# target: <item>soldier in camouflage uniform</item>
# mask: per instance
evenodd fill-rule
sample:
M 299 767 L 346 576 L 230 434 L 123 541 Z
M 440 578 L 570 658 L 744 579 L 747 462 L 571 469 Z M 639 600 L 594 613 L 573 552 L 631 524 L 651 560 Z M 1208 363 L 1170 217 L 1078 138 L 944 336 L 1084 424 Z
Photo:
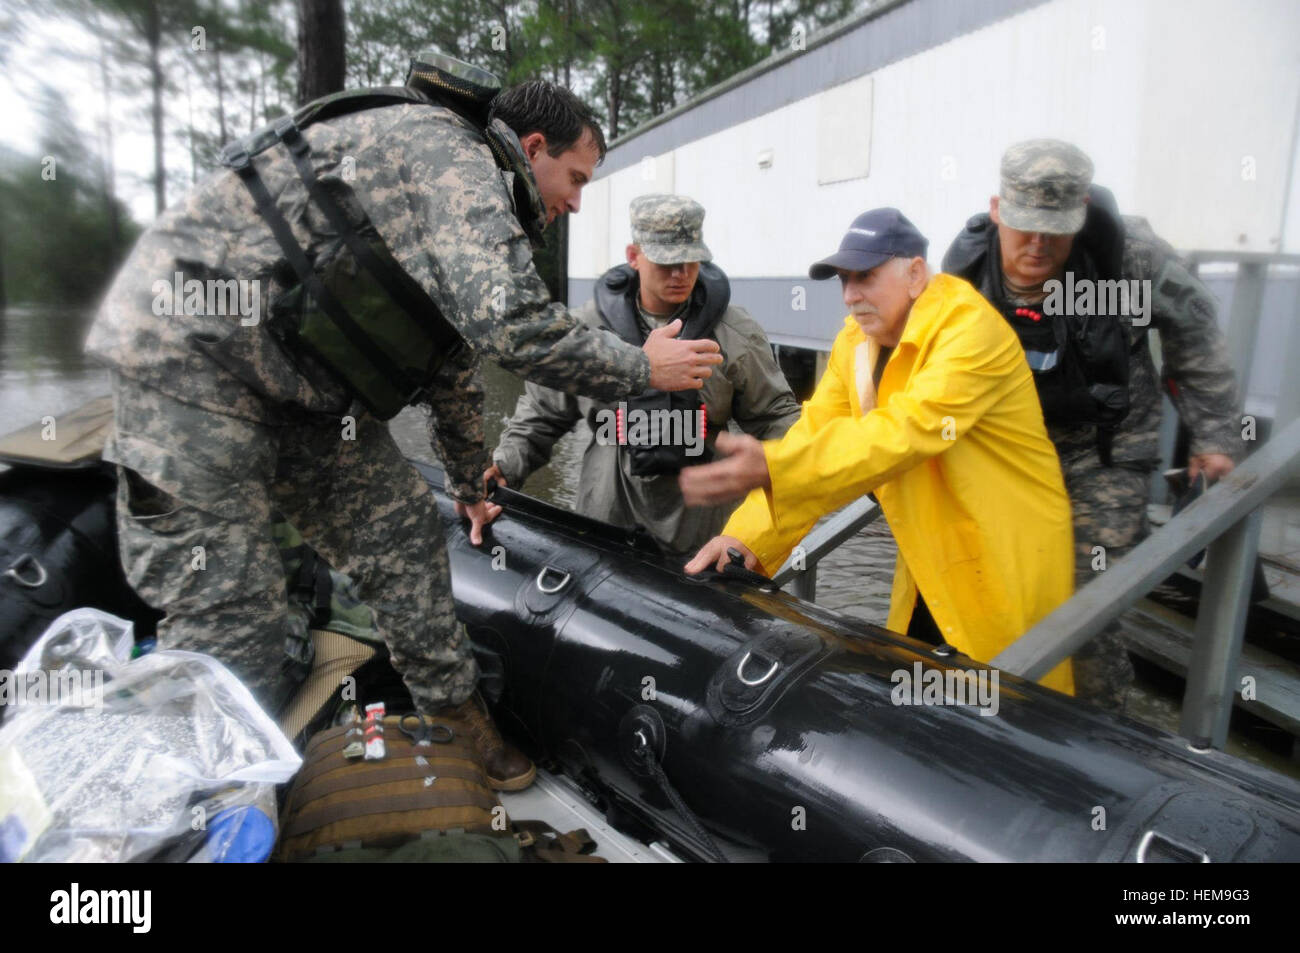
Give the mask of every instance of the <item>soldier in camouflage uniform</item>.
M 1002 160 L 1000 194 L 991 199 L 989 213 L 972 217 L 945 256 L 943 269 L 970 280 L 998 308 L 1044 308 L 1048 281 L 1072 272 L 1088 274 L 1089 262 L 1113 261 L 1121 280 L 1150 281 L 1150 297 L 1142 312 L 1114 316 L 1123 323 L 1128 343 L 1128 413 L 1112 433 L 1109 466 L 1099 453 L 1098 427 L 1087 424 L 1049 424 L 1049 433 L 1058 451 L 1072 505 L 1077 587 L 1085 584 L 1102 571 L 1110 570 L 1148 534 L 1146 512 L 1151 474 L 1159 463 L 1158 434 L 1161 417 L 1161 382 L 1151 351 L 1148 330 L 1159 330 L 1165 381 L 1180 418 L 1191 433 L 1189 470 L 1194 478 L 1202 470 L 1211 481 L 1229 473 L 1242 447 L 1234 376 L 1216 320 L 1216 303 L 1206 288 L 1187 270 L 1170 245 L 1155 235 L 1145 219 L 1119 215 L 1109 191 L 1091 184 L 1093 162 L 1076 146 L 1056 140 L 1030 140 L 1009 147 Z M 1076 694 L 1112 711 L 1121 711 L 1134 672 L 1115 622 L 1074 656 Z
M 708 462 L 715 437 L 734 419 L 743 431 L 761 439 L 779 439 L 798 418 L 801 410 L 775 360 L 761 326 L 741 308 L 729 304 L 729 284 L 722 270 L 707 265 L 713 258 L 702 237 L 703 206 L 684 196 L 662 194 L 637 197 L 629 207 L 633 242 L 626 250 L 628 261 L 598 278 L 595 295 L 579 315 L 592 328 L 624 327 L 644 337 L 650 330 L 680 319 L 688 329 L 698 320 L 712 323 L 707 333 L 719 342 L 726 361 L 693 400 L 704 405 L 707 435 L 695 456 L 683 454 L 677 466 Z M 720 532 L 733 506 L 685 507 L 674 469 L 643 475 L 632 462 L 637 449 L 598 436 L 613 410 L 607 404 L 529 383 L 495 450 L 489 475 L 515 486 L 549 461 L 555 442 L 583 421 L 587 429 L 576 510 L 580 513 L 624 528 L 644 527 L 669 553 L 692 553 Z
M 238 176 L 223 170 L 203 180 L 144 233 L 116 278 L 89 334 L 87 351 L 113 370 L 116 428 L 104 456 L 118 465 L 120 550 L 130 582 L 148 603 L 167 612 L 159 630 L 160 644 L 212 654 L 230 667 L 271 712 L 280 710 L 310 663 L 305 621 L 287 605 L 285 575 L 271 529 L 273 509 L 281 512 L 331 565 L 349 576 L 374 612 L 393 661 L 420 711 L 459 717 L 471 724 L 494 785 L 512 789 L 531 782 L 533 767 L 520 752 L 501 743 L 475 692 L 477 673 L 466 636 L 454 616 L 447 556 L 433 496 L 379 420 L 358 403 L 351 389 L 273 328 L 272 309 L 295 279 L 278 242 Z M 475 544 L 499 508 L 485 501 L 480 357 L 552 386 L 615 400 L 656 383 L 667 390 L 699 387 L 720 359 L 713 342 L 680 342 L 661 334 L 640 350 L 591 329 L 552 301 L 536 271 L 521 219 L 545 220 L 578 209 L 580 192 L 604 153 L 604 139 L 590 111 L 567 91 L 536 80 L 500 94 L 492 104 L 498 135 L 516 136 L 543 207 L 515 208 L 511 176 L 499 169 L 479 127 L 452 109 L 413 102 L 370 108 L 314 124 L 304 131 L 317 178 L 350 210 L 363 212 L 399 265 L 458 330 L 468 346 L 446 362 L 419 395 L 430 411 L 429 434 Z M 311 261 L 335 233 L 307 191 L 285 148 L 258 155 L 254 167 Z M 168 284 L 182 279 L 255 280 L 261 302 L 253 314 L 210 313 L 202 306 L 175 309 Z

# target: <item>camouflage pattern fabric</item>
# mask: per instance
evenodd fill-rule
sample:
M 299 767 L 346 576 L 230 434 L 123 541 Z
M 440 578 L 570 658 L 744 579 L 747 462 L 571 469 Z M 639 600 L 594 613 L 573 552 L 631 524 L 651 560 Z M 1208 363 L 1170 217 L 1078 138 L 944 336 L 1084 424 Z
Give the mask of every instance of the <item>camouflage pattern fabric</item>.
M 417 705 L 428 714 L 469 697 L 478 675 L 464 632 L 456 620 L 449 585 L 449 568 L 438 513 L 429 487 L 399 452 L 385 425 L 359 410 L 355 414 L 355 439 L 342 439 L 338 418 L 299 412 L 277 426 L 220 415 L 119 377 L 115 382 L 116 428 L 104 456 L 119 466 L 118 524 L 120 553 L 130 583 L 147 602 L 167 613 L 157 629 L 161 646 L 211 654 L 230 667 L 269 711 L 276 709 L 286 636 L 307 640 L 307 616 L 289 607 L 285 571 L 273 529 L 274 513 L 282 512 L 322 556 L 355 583 L 355 596 L 373 608 L 378 628 Z
M 686 196 L 666 194 L 652 194 L 634 198 L 630 204 L 632 240 L 652 262 L 662 265 L 712 261 L 712 255 L 702 238 L 702 228 L 705 211 L 702 205 Z
M 377 628 L 373 611 L 361 598 L 352 580 L 319 558 L 291 523 L 282 519 L 272 523 L 270 530 L 282 560 L 289 590 L 291 609 L 303 614 L 312 629 L 323 629 L 368 642 L 382 642 L 382 637 Z M 322 587 L 328 592 L 328 600 L 318 605 Z M 304 580 L 302 574 L 306 563 L 312 578 Z M 295 586 L 295 579 L 302 587 Z
M 1075 583 L 1076 591 L 1106 572 L 1119 571 L 1116 564 L 1148 535 L 1146 514 L 1150 475 L 1149 470 L 1120 465 L 1104 468 L 1095 454 L 1082 457 L 1063 471 L 1072 508 L 1076 564 Z M 1073 656 L 1076 695 L 1112 713 L 1121 713 L 1134 679 L 1134 669 L 1123 642 L 1121 625 L 1115 620 Z
M 1129 315 L 1116 318 L 1127 324 L 1132 347 L 1129 374 L 1130 411 L 1115 435 L 1112 452 L 1115 462 L 1145 467 L 1149 474 L 1159 463 L 1158 439 L 1162 408 L 1162 376 L 1173 381 L 1177 393 L 1170 395 L 1180 419 L 1190 432 L 1189 454 L 1220 453 L 1239 460 L 1244 454 L 1235 376 L 1216 317 L 1217 303 L 1207 288 L 1189 272 L 1170 245 L 1155 235 L 1144 218 L 1124 216 L 1123 279 L 1151 280 L 1152 295 L 1150 327 L 1136 326 Z M 1096 454 L 1095 429 L 1086 427 L 1048 429 L 1068 473 L 1078 455 Z M 1150 329 L 1159 332 L 1163 372 L 1156 369 L 1148 335 Z
M 104 299 L 87 341 L 87 352 L 113 369 L 117 427 L 105 457 L 119 464 L 121 553 L 130 581 L 147 601 L 168 613 L 159 630 L 164 644 L 210 653 L 231 667 L 266 705 L 274 707 L 285 643 L 306 644 L 304 614 L 289 609 L 284 571 L 271 528 L 273 509 L 281 511 L 324 558 L 354 580 L 417 704 L 427 712 L 468 698 L 477 678 L 467 642 L 453 615 L 448 566 L 438 517 L 427 487 L 396 449 L 385 427 L 354 404 L 349 391 L 306 354 L 288 345 L 270 317 L 297 279 L 237 174 L 223 170 L 210 175 L 152 225 L 137 243 Z M 353 113 L 305 129 L 316 174 L 354 221 L 364 212 L 398 263 L 457 327 L 470 347 L 443 367 L 427 389 L 431 442 L 447 469 L 447 491 L 466 503 L 482 499 L 487 453 L 483 446 L 481 358 L 551 386 L 614 401 L 647 388 L 651 369 L 643 352 L 580 322 L 548 296 L 512 202 L 514 174 L 500 172 L 480 132 L 449 109 L 403 104 Z M 276 147 L 254 159 L 257 171 L 309 257 L 314 260 L 337 236 L 312 202 L 285 148 Z M 213 288 L 246 289 L 237 308 Z
M 448 109 L 418 105 L 394 105 L 343 116 L 305 129 L 317 175 L 348 211 L 358 206 L 370 219 L 399 265 L 431 296 L 473 349 L 457 368 L 446 369 L 430 400 L 444 445 L 450 491 L 467 502 L 481 499 L 482 448 L 462 437 L 482 406 L 455 389 L 475 372 L 479 357 L 559 390 L 613 400 L 645 390 L 651 370 L 643 352 L 579 322 L 550 296 L 532 264 L 532 248 L 512 206 L 511 185 L 495 164 L 480 132 Z M 287 409 L 342 415 L 352 401 L 347 389 L 308 356 L 285 346 L 268 319 L 275 302 L 297 282 L 238 176 L 224 169 L 206 178 L 142 236 L 108 292 L 87 341 L 88 352 L 124 376 L 215 413 L 270 424 L 281 423 Z M 309 199 L 286 150 L 277 147 L 254 159 L 258 171 L 309 257 L 316 257 L 334 238 L 332 229 Z M 215 313 L 207 307 L 174 309 L 176 274 L 185 280 L 258 282 L 258 314 Z
M 1002 158 L 999 215 L 1005 225 L 1019 231 L 1059 234 L 1074 234 L 1082 228 L 1086 216 L 1085 197 L 1093 176 L 1093 164 L 1087 155 L 1071 143 L 1049 139 L 1036 139 L 1015 144 L 1007 149 Z
M 1116 318 L 1127 324 L 1130 338 L 1129 391 L 1130 408 L 1112 443 L 1113 468 L 1100 466 L 1094 427 L 1048 427 L 1049 435 L 1057 449 L 1073 507 L 1077 564 L 1076 587 L 1094 578 L 1092 547 L 1105 546 L 1107 571 L 1147 535 L 1146 513 L 1151 475 L 1159 464 L 1158 437 L 1162 411 L 1161 376 L 1172 379 L 1177 391 L 1171 398 L 1190 435 L 1189 454 L 1220 453 L 1239 460 L 1244 454 L 1234 375 L 1217 322 L 1214 296 L 1184 266 L 1170 245 L 1154 234 L 1144 218 L 1124 216 L 1123 278 L 1152 281 L 1151 326 L 1136 326 L 1129 315 Z M 1108 710 L 1120 711 L 1135 674 L 1115 622 L 1076 655 L 1076 694 Z M 1164 371 L 1157 371 L 1148 336 L 1149 329 L 1159 331 Z
M 1150 325 L 1134 324 L 1133 315 L 1119 315 L 1129 335 L 1129 413 L 1117 428 L 1112 444 L 1113 467 L 1101 466 L 1095 426 L 1049 426 L 1048 431 L 1059 455 L 1073 509 L 1076 556 L 1076 588 L 1096 578 L 1094 546 L 1104 546 L 1107 572 L 1147 535 L 1146 512 L 1151 475 L 1158 465 L 1163 379 L 1173 381 L 1171 400 L 1190 435 L 1189 454 L 1221 453 L 1239 461 L 1244 452 L 1235 377 L 1216 318 L 1217 304 L 1210 292 L 1184 265 L 1172 247 L 1156 235 L 1144 218 L 1124 216 L 1121 279 L 1151 282 Z M 1041 140 L 1012 147 L 1004 158 L 1004 188 L 999 210 L 1004 222 L 1017 229 L 1066 232 L 1062 217 L 1091 177 L 1091 162 L 1072 145 Z M 1075 655 L 1076 694 L 1110 710 L 1120 711 L 1134 674 L 1115 622 Z M 986 242 L 985 229 L 992 227 L 986 213 L 972 218 L 945 257 L 946 268 L 960 247 Z M 1016 224 L 1006 219 L 1008 193 L 1020 201 L 1040 203 L 1048 219 Z M 990 274 L 991 260 L 985 257 L 981 274 L 969 276 L 987 297 L 1006 290 L 1001 275 Z M 1163 368 L 1157 371 L 1148 335 L 1152 329 L 1159 333 Z M 1050 185 L 1034 192 L 1032 176 L 1042 174 Z M 1013 304 L 1035 304 L 1037 300 L 1006 297 Z M 1008 169 L 1017 192 L 1007 193 Z

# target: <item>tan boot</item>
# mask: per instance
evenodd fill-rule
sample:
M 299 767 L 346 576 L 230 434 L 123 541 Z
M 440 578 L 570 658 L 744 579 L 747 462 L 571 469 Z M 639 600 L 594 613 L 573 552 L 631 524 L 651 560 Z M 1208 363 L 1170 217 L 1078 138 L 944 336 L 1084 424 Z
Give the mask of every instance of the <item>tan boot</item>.
M 438 712 L 438 716 L 457 720 L 467 727 L 484 762 L 486 776 L 491 788 L 502 791 L 517 791 L 527 788 L 535 779 L 536 769 L 529 758 L 514 746 L 505 742 L 496 727 L 479 693 L 475 691 L 466 701 L 456 706 L 447 706 Z

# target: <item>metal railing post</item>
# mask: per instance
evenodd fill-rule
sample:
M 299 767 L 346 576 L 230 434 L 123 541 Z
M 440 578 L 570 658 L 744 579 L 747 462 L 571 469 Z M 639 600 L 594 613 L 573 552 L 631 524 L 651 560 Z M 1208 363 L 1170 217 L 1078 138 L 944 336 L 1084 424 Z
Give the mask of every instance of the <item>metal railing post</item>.
M 1226 741 L 1234 694 L 1240 686 L 1235 683 L 1251 592 L 1262 517 L 1262 507 L 1257 507 L 1221 535 L 1208 548 L 1206 578 L 1202 588 L 1191 658 L 1189 664 L 1179 732 L 1196 746 L 1222 748 Z
M 1300 469 L 1300 422 L 1294 422 L 1273 436 L 1243 463 L 1159 531 L 1140 543 L 1124 560 L 1081 588 L 1072 598 L 1047 615 L 990 661 L 990 665 L 1037 681 L 1173 572 L 1184 560 L 1242 521 Z M 1219 559 L 1226 566 L 1231 555 Z M 1246 586 L 1249 595 L 1249 575 Z
M 777 586 L 791 585 L 791 593 L 807 601 L 815 601 L 817 567 L 820 560 L 877 518 L 881 512 L 877 502 L 865 496 L 846 506 L 809 532 L 792 553 L 785 563 L 772 577 Z
M 1288 329 L 1286 349 L 1274 418 L 1273 430 L 1278 431 L 1300 416 L 1300 373 L 1296 373 L 1300 365 L 1300 274 L 1296 274 L 1296 296 L 1293 308 L 1293 318 Z
M 1240 382 L 1244 394 L 1250 377 L 1261 314 L 1267 266 L 1266 262 L 1241 260 L 1237 264 L 1237 272 L 1234 284 L 1230 316 L 1226 332 L 1230 360 Z
M 816 602 L 817 572 L 817 565 L 815 562 L 806 566 L 804 570 L 797 572 L 792 578 L 790 590 L 793 595 L 808 602 Z

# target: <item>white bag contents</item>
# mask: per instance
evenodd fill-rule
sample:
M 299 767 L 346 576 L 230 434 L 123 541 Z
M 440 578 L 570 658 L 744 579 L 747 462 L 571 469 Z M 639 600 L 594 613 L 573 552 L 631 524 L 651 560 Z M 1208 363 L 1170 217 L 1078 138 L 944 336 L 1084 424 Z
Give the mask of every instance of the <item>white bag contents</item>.
M 268 855 L 275 838 L 275 785 L 288 781 L 302 764 L 292 745 L 248 691 L 223 665 L 207 655 L 166 649 L 131 660 L 131 624 L 99 610 L 81 609 L 64 614 L 51 625 L 9 677 L 5 722 L 0 727 L 0 860 L 76 862 L 160 859 L 257 860 Z

